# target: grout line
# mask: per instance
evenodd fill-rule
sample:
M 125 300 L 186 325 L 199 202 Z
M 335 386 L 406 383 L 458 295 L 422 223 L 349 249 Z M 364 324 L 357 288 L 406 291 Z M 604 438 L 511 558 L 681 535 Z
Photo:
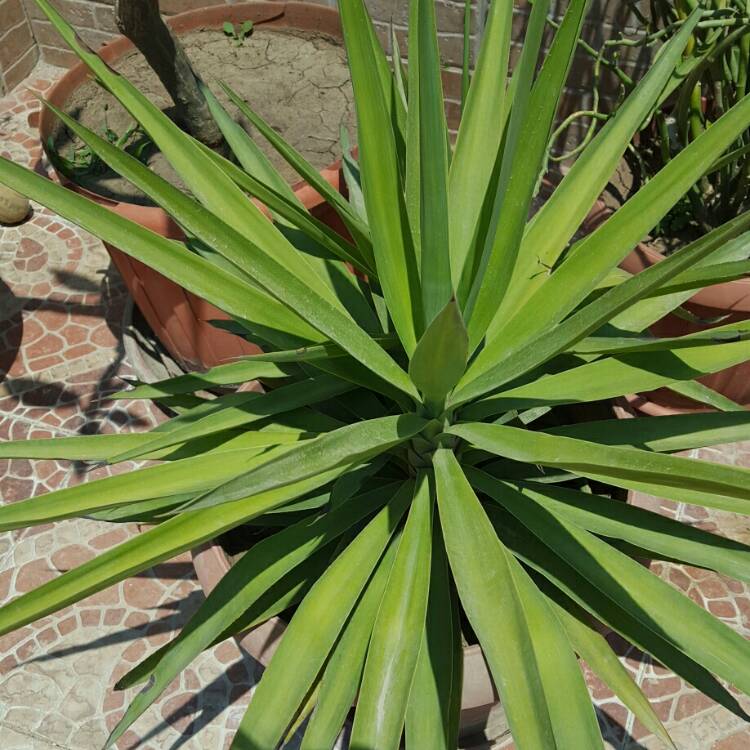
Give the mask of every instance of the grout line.
M 619 750 L 629 750 L 631 745 L 630 740 L 636 719 L 635 715 L 632 711 L 628 710 L 628 714 L 625 726 L 625 733 Z M 647 671 L 652 665 L 650 654 L 644 653 L 634 681 L 640 690 L 642 687 L 642 682 L 646 675 Z
M 0 42 L 5 41 L 9 36 L 28 23 L 27 19 L 24 17 L 21 21 L 14 26 L 10 28 L 5 30 L 0 33 Z M 32 34 L 32 39 L 35 39 Z M 10 67 L 15 64 L 14 62 Z
M 55 426 L 44 422 L 26 417 L 22 415 L 16 415 L 12 412 L 4 414 L 4 417 L 12 420 L 21 422 L 29 426 L 48 432 L 57 433 L 61 433 L 65 436 L 79 436 L 81 433 L 77 431 Z
M 68 745 L 63 745 L 42 735 L 24 728 L 14 723 L 3 720 L 0 720 L 0 727 L 5 727 L 33 740 L 40 741 L 46 743 L 47 747 L 57 750 L 75 750 Z M 47 748 L 42 749 L 47 750 Z

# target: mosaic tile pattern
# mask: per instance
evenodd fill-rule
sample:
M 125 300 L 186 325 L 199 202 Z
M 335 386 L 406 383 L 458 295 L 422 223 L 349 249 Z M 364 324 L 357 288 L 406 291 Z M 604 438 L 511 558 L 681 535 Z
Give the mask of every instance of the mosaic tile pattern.
M 0 440 L 114 432 L 150 428 L 163 417 L 144 403 L 112 402 L 107 396 L 122 387 L 122 377 L 131 374 L 123 353 L 121 325 L 125 292 L 100 242 L 36 205 L 31 219 L 18 227 L 0 228 Z M 0 639 L 0 733 L 2 750 L 96 750 L 123 713 L 128 695 L 110 690 L 115 681 L 150 651 L 166 642 L 202 601 L 189 556 L 183 555 Z M 226 642 L 202 655 L 118 744 L 118 749 L 225 748 L 240 720 L 257 675 L 253 663 L 242 656 L 233 642 Z M 78 520 L 0 535 L 0 603 L 30 590 L 138 533 L 136 526 L 118 526 L 87 520 Z M 681 750 L 744 750 L 750 747 L 750 730 L 739 718 L 705 698 L 679 678 L 611 634 L 610 639 L 631 674 L 649 696 Z M 651 570 L 746 637 L 750 637 L 750 592 L 745 585 L 695 568 L 654 563 Z M 36 135 L 27 118 L 39 105 L 33 92 L 44 92 L 58 71 L 40 67 L 14 93 L 0 101 L 0 153 L 44 172 Z M 108 469 L 89 470 L 68 461 L 0 461 L 0 497 L 7 503 L 105 476 Z M 594 675 L 585 670 L 607 742 L 611 750 L 656 750 L 660 745 Z M 639 496 L 636 504 L 735 539 L 750 542 L 750 523 L 742 517 Z M 700 451 L 702 458 L 750 467 L 750 443 Z M 481 747 L 509 750 L 513 742 L 502 737 Z

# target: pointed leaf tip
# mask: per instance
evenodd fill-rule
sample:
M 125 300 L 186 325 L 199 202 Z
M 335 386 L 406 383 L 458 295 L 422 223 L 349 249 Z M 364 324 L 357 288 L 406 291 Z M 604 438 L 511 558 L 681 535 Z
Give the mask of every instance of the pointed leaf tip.
M 462 376 L 465 371 L 468 358 L 468 336 L 461 312 L 454 296 L 433 320 L 418 343 L 410 363 L 409 374 L 413 382 L 421 392 L 426 404 L 440 405 Z

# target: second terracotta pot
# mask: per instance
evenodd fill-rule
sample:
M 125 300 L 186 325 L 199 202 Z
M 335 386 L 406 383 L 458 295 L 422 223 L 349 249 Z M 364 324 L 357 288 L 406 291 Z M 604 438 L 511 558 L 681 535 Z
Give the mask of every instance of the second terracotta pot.
M 702 320 L 721 320 L 713 325 L 723 325 L 750 319 L 750 278 L 707 287 L 694 295 L 683 307 Z M 627 397 L 631 405 L 644 413 L 652 415 L 663 415 L 709 411 L 710 407 L 704 406 L 665 389 Z M 700 382 L 738 403 L 750 409 L 750 361 L 701 378 Z M 652 325 L 650 331 L 658 337 L 678 337 L 708 329 L 714 326 L 697 324 L 671 314 Z M 642 242 L 620 263 L 623 269 L 633 274 L 638 273 L 664 260 L 664 256 L 648 243 Z M 591 232 L 611 214 L 611 210 L 600 201 L 586 220 L 585 228 Z

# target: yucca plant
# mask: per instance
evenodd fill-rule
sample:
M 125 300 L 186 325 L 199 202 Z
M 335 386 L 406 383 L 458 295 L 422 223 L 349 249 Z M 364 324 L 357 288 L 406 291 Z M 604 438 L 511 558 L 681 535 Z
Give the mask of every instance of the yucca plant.
M 190 242 L 166 240 L 7 160 L 0 161 L 0 180 L 216 304 L 266 353 L 197 374 L 137 387 L 121 397 L 172 400 L 180 414 L 149 433 L 2 443 L 0 456 L 101 461 L 152 460 L 147 467 L 0 508 L 0 531 L 80 517 L 152 523 L 153 528 L 0 608 L 0 634 L 11 631 L 232 529 L 272 530 L 238 561 L 176 638 L 135 667 L 116 687 L 143 685 L 109 739 L 110 747 L 202 649 L 294 607 L 280 646 L 262 677 L 234 741 L 234 749 L 273 749 L 304 725 L 304 750 L 330 749 L 356 699 L 351 745 L 358 750 L 397 748 L 403 735 L 409 749 L 456 748 L 462 680 L 462 632 L 475 634 L 485 653 L 518 748 L 602 748 L 600 732 L 577 658 L 583 658 L 650 730 L 671 743 L 656 715 L 600 634 L 601 622 L 734 712 L 744 715 L 726 683 L 750 694 L 750 643 L 633 560 L 631 553 L 690 563 L 750 582 L 750 548 L 616 500 L 604 489 L 613 486 L 733 512 L 750 513 L 750 471 L 679 457 L 676 452 L 750 437 L 749 415 L 694 380 L 748 358 L 750 324 L 737 324 L 680 339 L 653 339 L 641 332 L 703 285 L 748 273 L 750 215 L 741 215 L 634 278 L 616 272 L 617 264 L 750 124 L 750 97 L 742 100 L 696 139 L 588 238 L 571 240 L 679 61 L 699 14 L 692 14 L 627 101 L 591 143 L 532 220 L 529 214 L 559 100 L 584 18 L 586 0 L 572 0 L 548 52 L 539 60 L 549 0 L 534 1 L 521 59 L 507 82 L 513 2 L 494 0 L 454 148 L 447 137 L 433 1 L 411 0 L 408 72 L 389 65 L 361 0 L 342 0 L 340 7 L 358 111 L 358 164 L 347 158 L 351 204 L 322 181 L 311 167 L 243 102 L 228 92 L 252 123 L 335 208 L 350 233 L 345 240 L 307 214 L 251 141 L 209 96 L 212 109 L 241 166 L 217 155 L 187 136 L 132 86 L 87 50 L 47 0 L 36 1 L 101 84 L 119 99 L 172 164 L 191 193 L 183 193 L 60 111 L 58 116 L 103 160 L 172 214 Z M 646 420 L 587 420 L 579 405 L 667 385 L 718 407 L 713 413 Z M 195 392 L 256 379 L 273 383 L 265 393 L 238 392 L 208 400 Z M 247 194 L 260 198 L 274 216 L 267 220 Z

